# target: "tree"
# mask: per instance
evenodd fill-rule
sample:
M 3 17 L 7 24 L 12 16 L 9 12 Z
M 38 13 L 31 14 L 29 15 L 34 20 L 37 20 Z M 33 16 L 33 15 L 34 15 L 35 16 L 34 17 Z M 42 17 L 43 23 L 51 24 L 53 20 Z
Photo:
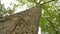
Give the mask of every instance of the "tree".
M 39 23 L 38 22 L 40 21 L 40 26 L 42 31 L 42 34 L 60 34 L 60 10 L 59 9 L 60 7 L 59 6 L 56 6 L 56 4 L 59 3 L 57 2 L 58 0 L 54 0 L 54 1 L 52 0 L 53 2 L 49 1 L 49 0 L 42 0 L 42 2 L 45 2 L 43 4 L 37 4 L 35 0 L 28 0 L 28 2 L 30 2 L 34 4 L 35 3 L 36 5 L 33 8 L 32 7 L 30 9 L 27 10 L 25 10 L 25 12 L 17 13 L 17 14 L 12 15 L 2 18 L 2 20 L 0 20 L 0 23 L 3 23 L 4 25 L 2 25 L 0 26 L 1 32 L 3 34 L 7 33 L 7 34 L 10 33 L 10 34 L 26 34 L 27 33 L 27 34 L 37 34 L 37 31 L 38 31 L 38 26 L 39 26 Z M 24 0 L 18 0 L 19 2 L 22 2 L 22 5 L 24 5 L 26 2 L 24 2 Z M 42 9 L 41 8 L 40 5 L 42 5 Z M 38 12 L 42 10 L 42 13 L 40 12 Z M 41 19 L 39 19 L 39 14 Z M 41 14 L 43 15 L 41 16 Z M 46 2 L 46 1 L 48 1 Z M 8 24 L 10 24 L 8 25 Z M 13 26 L 11 27 L 11 26 Z M 29 29 L 29 28 L 31 28 Z M 2 30 L 4 30 L 2 31 Z M 26 0 L 27 1 L 27 0 Z M 40 10 L 39 10 L 40 9 Z M 37 11 L 38 10 L 38 11 Z M 36 11 L 37 11 L 37 12 Z M 9 22 L 9 23 L 8 23 Z M 3 32 L 3 33 L 2 32 Z
M 25 10 L 24 12 L 20 12 L 21 13 L 13 14 L 13 15 L 7 16 L 3 18 L 0 20 L 0 23 L 2 23 L 2 24 L 0 24 L 0 34 L 38 34 L 39 19 L 41 15 L 41 5 L 40 5 L 40 2 L 36 4 L 37 5 L 29 9 Z M 38 11 L 37 11 L 38 10 Z M 2 25 L 3 24 L 3 25 Z

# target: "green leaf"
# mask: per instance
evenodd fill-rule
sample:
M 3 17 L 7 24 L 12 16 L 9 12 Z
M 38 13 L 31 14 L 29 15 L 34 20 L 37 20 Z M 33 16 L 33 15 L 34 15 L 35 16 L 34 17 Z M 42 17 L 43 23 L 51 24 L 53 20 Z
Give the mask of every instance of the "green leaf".
M 27 0 L 30 2 L 34 3 L 36 0 Z

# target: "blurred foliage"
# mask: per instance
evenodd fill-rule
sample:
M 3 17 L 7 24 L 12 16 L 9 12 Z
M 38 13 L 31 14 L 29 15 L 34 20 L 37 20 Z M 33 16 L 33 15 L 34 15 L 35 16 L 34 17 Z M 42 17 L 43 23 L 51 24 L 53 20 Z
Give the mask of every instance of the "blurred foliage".
M 36 0 L 27 0 L 30 2 L 34 3 Z
M 4 15 L 9 15 L 10 13 L 10 16 L 13 12 L 13 9 L 12 11 L 10 7 L 7 8 L 7 10 L 4 6 L 4 4 L 1 4 L 1 0 L 0 1 L 0 17 L 4 17 Z
M 42 12 L 43 12 L 41 17 L 40 26 L 42 30 L 42 34 L 60 34 L 60 5 L 56 4 L 59 2 L 56 1 L 55 1 L 42 5 Z M 46 1 L 47 1 L 48 0 L 46 0 Z M 45 2 L 45 1 L 44 0 L 44 2 Z M 57 5 L 58 5 L 58 6 L 57 7 Z
M 23 6 L 26 5 L 28 9 L 28 6 L 30 8 L 34 6 L 35 6 L 35 0 L 16 0 L 19 2 L 19 6 Z
M 14 11 L 10 9 L 10 8 L 9 6 L 6 10 L 4 7 L 4 4 L 0 4 L 0 17 L 3 17 L 6 13 L 6 15 L 14 13 L 12 12 Z

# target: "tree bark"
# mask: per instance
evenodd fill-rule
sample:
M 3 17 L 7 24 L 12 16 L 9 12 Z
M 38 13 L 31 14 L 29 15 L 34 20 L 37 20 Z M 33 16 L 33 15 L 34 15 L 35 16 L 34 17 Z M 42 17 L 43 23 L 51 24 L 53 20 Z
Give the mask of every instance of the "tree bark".
M 31 8 L 21 12 L 11 15 L 6 17 L 0 18 L 0 34 L 38 34 L 38 32 L 39 20 L 41 16 L 41 8 L 40 4 L 37 4 L 37 5 Z

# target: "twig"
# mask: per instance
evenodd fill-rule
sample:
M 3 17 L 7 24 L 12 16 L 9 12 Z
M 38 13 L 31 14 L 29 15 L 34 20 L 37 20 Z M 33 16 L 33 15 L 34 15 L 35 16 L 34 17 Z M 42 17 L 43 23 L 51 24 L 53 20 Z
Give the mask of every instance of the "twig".
M 53 0 L 47 2 L 40 4 L 42 5 L 52 2 Z
M 46 17 L 45 17 L 49 22 L 50 23 L 54 30 L 55 32 L 56 30 L 56 34 L 58 34 L 58 32 L 55 28 L 55 27 L 51 21 Z M 45 16 L 44 14 L 43 16 Z

